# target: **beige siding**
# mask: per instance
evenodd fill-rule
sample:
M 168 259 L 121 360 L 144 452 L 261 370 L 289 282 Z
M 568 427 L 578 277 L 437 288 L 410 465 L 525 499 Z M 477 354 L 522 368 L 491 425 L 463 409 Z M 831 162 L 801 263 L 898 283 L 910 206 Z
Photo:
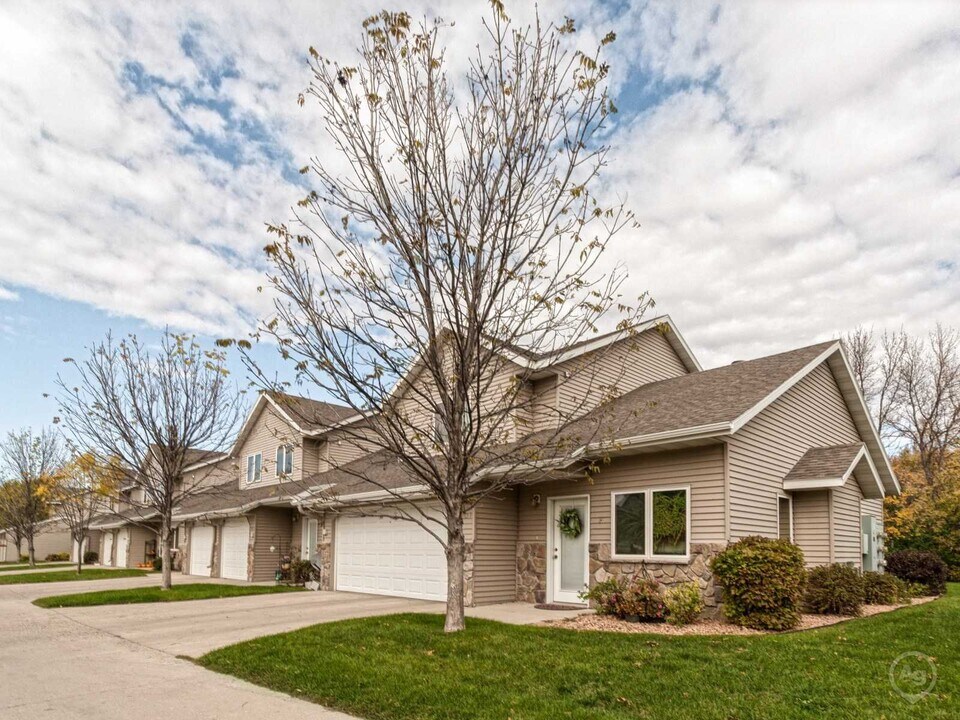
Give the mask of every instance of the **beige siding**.
M 589 538 L 591 543 L 610 543 L 611 491 L 675 485 L 689 485 L 691 490 L 690 506 L 691 518 L 690 538 L 693 544 L 724 543 L 724 472 L 723 449 L 720 444 L 671 452 L 639 455 L 615 459 L 610 465 L 604 465 L 592 481 L 557 481 L 524 487 L 519 492 L 518 542 L 545 543 L 547 527 L 547 499 L 551 497 L 585 495 L 590 496 L 590 519 Z M 540 504 L 534 505 L 533 495 L 540 495 Z
M 650 329 L 633 338 L 623 340 L 601 349 L 555 366 L 559 377 L 558 400 L 561 417 L 566 421 L 590 411 L 609 397 L 620 395 L 642 385 L 686 374 L 687 370 L 678 356 L 664 336 L 657 329 Z
M 828 365 L 822 364 L 752 420 L 729 440 L 730 508 L 730 532 L 732 541 L 751 535 L 777 536 L 776 497 L 782 491 L 782 479 L 809 448 L 855 442 L 860 439 Z
M 66 553 L 69 555 L 72 549 L 72 542 L 69 530 L 58 529 L 50 532 L 37 532 L 34 537 L 35 558 L 39 561 L 43 560 L 49 555 L 53 554 Z M 26 555 L 28 545 L 25 539 L 21 544 Z
M 807 566 L 827 564 L 831 562 L 830 523 L 830 492 L 825 490 L 794 493 L 794 541 L 803 550 Z
M 330 433 L 322 444 L 320 468 L 322 471 L 341 466 L 379 449 L 378 445 L 371 441 L 363 441 L 364 433 L 373 433 L 368 429 L 357 427 L 339 430 Z
M 147 543 L 153 541 L 154 543 L 158 540 L 156 532 L 147 528 L 136 526 L 129 526 L 129 541 L 127 561 L 127 567 L 133 568 L 140 564 L 146 562 L 146 551 Z
M 558 379 L 556 375 L 552 375 L 535 381 L 531 384 L 531 405 L 530 409 L 531 421 L 531 431 L 538 431 L 558 427 L 560 417 L 558 407 Z
M 304 464 L 303 451 L 300 436 L 276 411 L 273 407 L 265 403 L 256 420 L 253 428 L 239 449 L 236 461 L 238 465 L 237 476 L 241 487 L 259 487 L 263 485 L 274 484 L 279 481 L 276 470 L 276 452 L 279 445 L 290 444 L 294 447 L 293 473 L 290 480 L 297 482 L 302 481 Z M 248 485 L 246 481 L 247 457 L 262 452 L 262 470 L 260 483 Z
M 273 580 L 281 555 L 290 555 L 294 546 L 299 547 L 301 537 L 293 535 L 294 527 L 292 509 L 263 507 L 250 514 L 253 539 L 253 572 L 252 581 L 256 582 Z
M 201 488 L 218 485 L 236 477 L 237 469 L 237 460 L 233 458 L 226 458 L 218 463 L 201 467 L 183 474 L 183 492 L 190 493 Z
M 857 567 L 862 567 L 861 499 L 862 501 L 862 492 L 856 479 L 852 476 L 843 486 L 831 491 L 832 507 L 832 534 L 834 545 L 834 553 L 833 562 L 846 564 L 851 563 Z
M 482 604 L 514 601 L 516 596 L 516 554 L 518 514 L 516 493 L 511 491 L 499 496 L 486 498 L 475 508 L 474 573 L 474 604 Z
M 879 522 L 882 528 L 884 518 L 883 505 L 883 499 L 863 499 L 861 502 L 862 515 L 868 516 L 873 516 Z

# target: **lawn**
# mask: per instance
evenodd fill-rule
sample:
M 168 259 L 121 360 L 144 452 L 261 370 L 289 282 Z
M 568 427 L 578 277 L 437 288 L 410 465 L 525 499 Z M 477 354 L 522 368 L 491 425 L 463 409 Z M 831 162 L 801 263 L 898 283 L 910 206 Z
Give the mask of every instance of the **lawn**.
M 100 591 L 40 598 L 34 601 L 35 605 L 46 608 L 81 607 L 107 605 L 132 604 L 214 599 L 285 592 L 302 591 L 304 588 L 281 586 L 243 586 L 207 583 L 209 584 L 196 584 L 174 585 L 172 589 L 165 591 L 158 587 Z
M 89 568 L 78 574 L 75 569 L 65 570 L 55 570 L 39 573 L 0 574 L 0 585 L 46 583 L 86 580 L 97 580 L 101 579 L 139 577 L 147 575 L 148 571 L 133 569 L 115 569 Z
M 487 718 L 501 720 L 627 718 L 747 720 L 809 718 L 851 719 L 960 718 L 960 585 L 952 585 L 948 596 L 935 602 L 812 631 L 751 637 L 633 635 L 513 626 L 469 618 L 467 632 L 445 637 L 440 616 L 409 614 L 331 623 L 258 639 L 214 651 L 198 660 L 205 667 L 372 720 Z M 919 651 L 935 658 L 939 676 L 934 692 L 913 705 L 894 691 L 890 679 L 890 666 L 903 652 Z
M 0 573 L 7 572 L 33 569 L 27 563 L 21 564 L 0 564 Z M 54 568 L 59 567 L 64 568 L 71 567 L 75 567 L 75 563 L 71 563 L 67 561 L 60 562 L 40 562 L 36 564 L 35 568 Z

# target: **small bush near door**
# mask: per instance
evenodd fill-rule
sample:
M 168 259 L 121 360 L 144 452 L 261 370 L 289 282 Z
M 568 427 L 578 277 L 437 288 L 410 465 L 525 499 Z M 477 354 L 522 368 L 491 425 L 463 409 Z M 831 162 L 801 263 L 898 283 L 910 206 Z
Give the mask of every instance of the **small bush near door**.
M 598 614 L 609 615 L 637 622 L 659 622 L 665 619 L 667 612 L 662 588 L 655 580 L 638 575 L 630 579 L 623 580 L 616 578 L 610 578 L 595 585 L 588 591 L 580 594 L 582 599 L 593 602 Z
M 687 625 L 697 620 L 704 607 L 704 601 L 699 588 L 695 582 L 681 584 L 668 589 L 664 598 L 668 613 L 666 622 L 678 626 Z
M 837 564 L 813 568 L 808 574 L 805 601 L 808 610 L 812 613 L 849 616 L 860 616 L 865 599 L 865 590 L 863 577 L 857 568 Z
M 83 564 L 94 564 L 98 562 L 99 558 L 98 552 L 94 551 L 88 551 L 84 553 L 83 560 Z
M 948 567 L 937 553 L 926 551 L 904 550 L 889 554 L 886 559 L 886 571 L 892 574 L 908 583 L 920 583 L 925 586 L 928 594 L 935 595 L 945 594 L 948 575 Z
M 795 628 L 799 624 L 806 574 L 802 549 L 786 540 L 755 536 L 745 538 L 729 546 L 713 559 L 711 568 L 717 581 L 724 591 L 724 612 L 732 622 L 755 629 L 784 630 Z
M 66 552 L 56 553 L 48 554 L 45 559 L 46 562 L 55 562 L 70 561 L 70 553 Z

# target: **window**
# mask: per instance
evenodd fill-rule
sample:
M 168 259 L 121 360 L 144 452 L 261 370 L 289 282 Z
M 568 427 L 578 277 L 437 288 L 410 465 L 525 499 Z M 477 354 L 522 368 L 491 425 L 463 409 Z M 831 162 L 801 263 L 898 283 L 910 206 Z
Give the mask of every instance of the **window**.
M 778 538 L 793 541 L 792 498 L 782 496 L 778 498 Z
M 293 471 L 293 445 L 282 445 L 277 448 L 276 455 L 276 473 L 278 477 L 291 475 Z
M 669 559 L 686 558 L 689 554 L 689 488 L 662 488 L 612 493 L 613 557 L 617 559 Z
M 260 482 L 261 478 L 262 462 L 262 453 L 258 453 L 247 457 L 247 482 L 248 484 Z

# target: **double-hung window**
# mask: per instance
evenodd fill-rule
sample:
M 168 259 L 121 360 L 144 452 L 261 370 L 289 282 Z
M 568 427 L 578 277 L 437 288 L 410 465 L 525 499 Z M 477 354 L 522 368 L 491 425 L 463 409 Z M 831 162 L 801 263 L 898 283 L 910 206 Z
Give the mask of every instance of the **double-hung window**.
M 262 467 L 262 452 L 247 456 L 247 471 L 246 480 L 248 484 L 258 483 L 261 479 Z
M 277 448 L 276 455 L 276 471 L 277 477 L 290 476 L 293 471 L 293 445 L 282 445 Z
M 682 561 L 689 558 L 690 508 L 688 487 L 671 487 L 634 490 L 612 493 L 612 554 L 614 559 Z

